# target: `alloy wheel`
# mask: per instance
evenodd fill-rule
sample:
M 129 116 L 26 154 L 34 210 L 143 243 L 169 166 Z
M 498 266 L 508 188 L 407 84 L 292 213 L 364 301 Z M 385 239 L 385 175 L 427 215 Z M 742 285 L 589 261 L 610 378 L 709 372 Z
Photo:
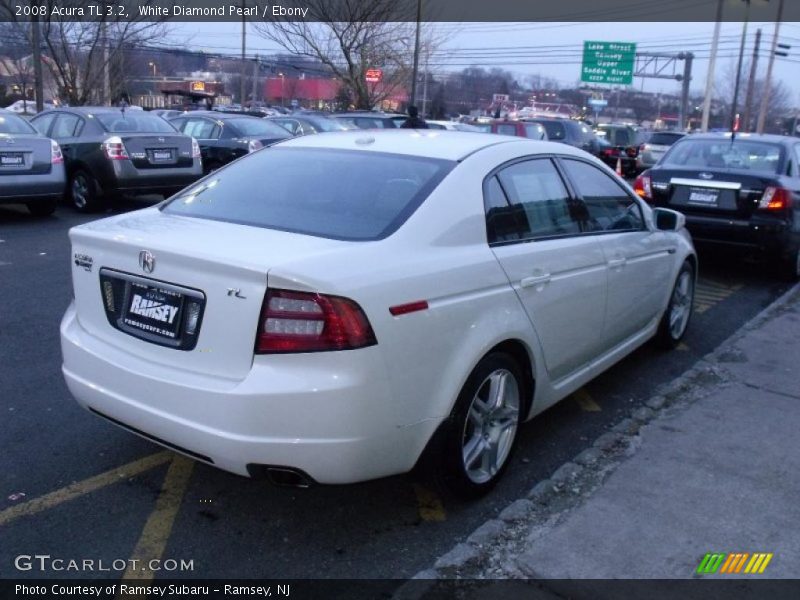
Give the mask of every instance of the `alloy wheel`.
M 673 291 L 671 302 L 671 308 L 669 316 L 669 330 L 672 337 L 677 340 L 682 336 L 687 326 L 691 312 L 693 296 L 693 286 L 692 273 L 685 271 L 681 273 Z

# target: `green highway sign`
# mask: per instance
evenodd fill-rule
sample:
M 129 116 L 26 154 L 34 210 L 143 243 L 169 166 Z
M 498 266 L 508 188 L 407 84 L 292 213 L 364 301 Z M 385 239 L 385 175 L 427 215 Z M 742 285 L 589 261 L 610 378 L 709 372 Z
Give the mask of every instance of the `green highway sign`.
M 632 83 L 636 50 L 636 43 L 622 42 L 585 41 L 584 46 L 581 74 L 581 81 L 585 82 L 603 84 L 622 84 L 627 85 Z

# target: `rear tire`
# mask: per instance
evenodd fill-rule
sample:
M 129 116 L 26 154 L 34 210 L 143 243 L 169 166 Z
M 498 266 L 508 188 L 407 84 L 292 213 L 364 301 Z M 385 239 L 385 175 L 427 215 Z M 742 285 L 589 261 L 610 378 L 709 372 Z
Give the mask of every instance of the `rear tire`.
M 686 261 L 682 266 L 676 279 L 667 308 L 661 320 L 656 338 L 658 345 L 665 349 L 673 349 L 679 344 L 687 331 L 692 312 L 695 286 L 695 269 L 690 262 Z
M 48 199 L 42 201 L 30 202 L 26 204 L 28 210 L 33 216 L 43 218 L 52 215 L 56 209 L 57 205 L 57 200 L 53 199 Z
M 468 378 L 457 399 L 445 431 L 441 455 L 437 456 L 439 481 L 454 494 L 465 499 L 477 498 L 489 492 L 498 482 L 508 465 L 517 440 L 521 417 L 525 405 L 524 398 L 526 386 L 522 369 L 514 358 L 507 354 L 498 352 L 487 355 L 481 360 Z
M 82 170 L 77 170 L 70 176 L 68 191 L 70 201 L 73 207 L 78 211 L 84 213 L 95 212 L 104 208 L 104 203 L 102 198 L 98 192 L 98 187 L 96 181 L 92 175 L 86 171 Z

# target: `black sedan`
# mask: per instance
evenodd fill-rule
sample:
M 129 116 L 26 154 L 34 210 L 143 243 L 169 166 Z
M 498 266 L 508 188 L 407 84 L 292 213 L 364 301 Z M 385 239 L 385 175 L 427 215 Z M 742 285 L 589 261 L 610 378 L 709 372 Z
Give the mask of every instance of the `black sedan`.
M 24 119 L 8 111 L 0 110 L 0 203 L 24 203 L 34 216 L 46 216 L 52 214 L 59 200 L 63 195 L 66 181 L 63 156 L 59 145 L 54 141 L 41 135 Z
M 214 111 L 194 111 L 170 120 L 181 132 L 194 137 L 200 145 L 205 173 L 211 172 L 240 157 L 276 142 L 292 137 L 291 133 L 281 126 L 266 119 L 244 115 L 240 113 L 225 113 Z
M 562 118 L 544 117 L 538 117 L 536 118 L 527 118 L 523 121 L 537 123 L 543 126 L 547 133 L 547 140 L 559 142 L 579 148 L 597 156 L 601 148 L 601 144 L 592 129 L 586 124 L 580 121 Z
M 633 185 L 636 193 L 653 204 L 680 211 L 686 215 L 687 226 L 695 241 L 756 250 L 771 259 L 778 260 L 787 276 L 793 280 L 800 278 L 800 140 L 786 136 L 743 134 L 706 134 L 688 136 L 675 143 L 657 165 L 641 174 Z
M 199 148 L 195 141 L 177 131 L 170 123 L 155 115 L 139 110 L 108 107 L 74 107 L 46 111 L 33 118 L 32 123 L 38 131 L 56 140 L 60 145 L 64 155 L 68 181 L 67 195 L 74 207 L 83 213 L 102 209 L 108 201 L 123 195 L 158 194 L 170 196 L 203 175 Z

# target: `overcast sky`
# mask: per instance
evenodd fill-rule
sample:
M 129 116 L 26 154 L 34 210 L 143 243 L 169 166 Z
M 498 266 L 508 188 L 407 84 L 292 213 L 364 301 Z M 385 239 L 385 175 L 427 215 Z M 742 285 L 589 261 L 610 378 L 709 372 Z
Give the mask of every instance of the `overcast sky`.
M 674 53 L 688 50 L 695 54 L 692 91 L 704 90 L 714 23 L 624 23 L 620 22 L 584 23 L 442 23 L 432 25 L 447 36 L 439 54 L 431 58 L 431 72 L 457 71 L 471 65 L 486 67 L 501 67 L 522 76 L 536 74 L 557 79 L 564 85 L 574 85 L 579 81 L 582 46 L 585 40 L 635 42 L 639 51 Z M 175 23 L 171 42 L 192 49 L 223 53 L 239 54 L 241 49 L 241 23 Z M 776 58 L 773 76 L 792 89 L 795 105 L 800 105 L 800 23 L 782 23 L 778 41 L 792 45 L 789 58 Z M 738 57 L 742 23 L 722 23 L 716 78 L 720 79 Z M 762 28 L 761 51 L 758 66 L 759 77 L 765 77 L 775 23 L 749 23 L 746 56 L 751 55 L 757 28 Z M 671 80 L 635 78 L 633 87 L 647 91 L 679 93 L 680 83 Z M 263 39 L 248 24 L 247 53 L 262 52 L 269 54 L 281 51 L 279 47 Z M 749 73 L 743 73 L 744 82 Z

